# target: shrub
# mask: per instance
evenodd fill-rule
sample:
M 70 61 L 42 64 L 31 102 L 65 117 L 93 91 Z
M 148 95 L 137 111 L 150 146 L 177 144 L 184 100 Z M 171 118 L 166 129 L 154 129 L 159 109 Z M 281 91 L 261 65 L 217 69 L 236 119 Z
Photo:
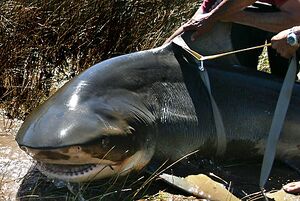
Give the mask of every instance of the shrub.
M 154 0 L 67 0 L 63 1 L 59 0 L 5 0 L 0 2 L 0 94 L 2 106 L 4 106 L 10 117 L 24 117 L 29 111 L 47 98 L 50 94 L 52 85 L 62 80 L 68 80 L 83 70 L 100 61 L 117 55 L 151 48 L 161 45 L 166 38 L 184 21 L 188 19 L 197 8 L 200 1 L 176 0 L 172 1 Z

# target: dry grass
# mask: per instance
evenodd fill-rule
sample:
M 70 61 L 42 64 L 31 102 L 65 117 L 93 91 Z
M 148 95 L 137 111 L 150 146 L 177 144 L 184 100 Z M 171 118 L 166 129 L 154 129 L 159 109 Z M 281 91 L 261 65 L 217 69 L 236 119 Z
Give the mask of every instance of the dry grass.
M 182 22 L 191 16 L 200 2 L 196 0 L 191 1 L 185 0 L 170 1 L 152 0 L 141 0 L 137 1 L 129 0 L 93 0 L 89 1 L 81 0 L 67 0 L 63 1 L 57 0 L 46 1 L 34 0 L 5 0 L 0 2 L 0 99 L 11 117 L 23 117 L 34 107 L 49 96 L 52 84 L 61 80 L 70 79 L 83 70 L 100 61 L 117 55 L 151 48 L 162 44 L 166 37 Z

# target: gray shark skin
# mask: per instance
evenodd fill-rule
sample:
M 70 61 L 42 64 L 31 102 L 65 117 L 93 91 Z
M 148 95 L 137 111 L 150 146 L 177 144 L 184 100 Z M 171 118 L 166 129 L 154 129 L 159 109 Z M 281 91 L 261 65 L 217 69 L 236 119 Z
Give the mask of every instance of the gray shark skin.
M 216 151 L 218 144 L 211 104 L 207 90 L 200 78 L 196 63 L 192 57 L 175 44 L 169 44 L 155 49 L 124 55 L 104 61 L 91 67 L 69 82 L 29 115 L 16 136 L 16 140 L 21 148 L 38 161 L 38 167 L 41 172 L 50 177 L 75 182 L 82 182 L 99 179 L 116 175 L 124 175 L 132 171 L 139 171 L 150 165 L 152 160 L 172 162 L 198 149 L 197 156 L 209 158 L 216 157 Z M 268 74 L 231 66 L 234 59 L 226 62 L 216 61 L 205 65 L 210 78 L 213 95 L 222 115 L 225 127 L 227 148 L 224 154 L 217 157 L 222 160 L 245 160 L 262 156 L 265 144 L 282 82 Z M 296 83 L 283 130 L 277 148 L 277 159 L 285 161 L 299 161 L 300 151 L 300 85 Z

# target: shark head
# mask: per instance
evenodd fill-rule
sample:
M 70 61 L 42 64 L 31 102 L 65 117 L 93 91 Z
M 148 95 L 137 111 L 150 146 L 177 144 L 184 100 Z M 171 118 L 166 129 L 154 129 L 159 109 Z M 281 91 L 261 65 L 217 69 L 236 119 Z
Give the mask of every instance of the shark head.
M 83 182 L 110 177 L 114 175 L 124 175 L 132 171 L 144 168 L 150 161 L 155 149 L 156 135 L 155 98 L 149 92 L 151 86 L 168 76 L 170 69 L 161 67 L 161 63 L 168 58 L 164 58 L 158 63 L 154 52 L 149 52 L 136 53 L 119 57 L 105 61 L 90 68 L 72 80 L 59 90 L 43 104 L 35 109 L 27 118 L 18 132 L 16 140 L 20 147 L 36 161 L 38 169 L 46 176 L 72 182 Z

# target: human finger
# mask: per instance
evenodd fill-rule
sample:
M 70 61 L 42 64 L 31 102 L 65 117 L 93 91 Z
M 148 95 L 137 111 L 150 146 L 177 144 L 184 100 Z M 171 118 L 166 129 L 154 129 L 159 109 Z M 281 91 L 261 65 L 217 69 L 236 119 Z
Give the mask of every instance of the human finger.
M 197 30 L 197 26 L 196 26 L 193 24 L 187 24 L 183 25 L 182 29 L 183 27 L 183 31 L 188 31 Z
M 291 182 L 293 183 L 289 183 L 283 186 L 283 190 L 284 190 L 289 193 L 299 193 L 300 191 L 300 182 Z
M 273 49 L 277 49 L 279 45 L 279 42 L 273 38 L 271 40 L 271 46 Z
M 184 31 L 183 27 L 179 27 L 169 38 L 168 37 L 164 43 L 165 44 L 169 43 L 170 42 L 176 37 L 179 35 L 181 35 Z

